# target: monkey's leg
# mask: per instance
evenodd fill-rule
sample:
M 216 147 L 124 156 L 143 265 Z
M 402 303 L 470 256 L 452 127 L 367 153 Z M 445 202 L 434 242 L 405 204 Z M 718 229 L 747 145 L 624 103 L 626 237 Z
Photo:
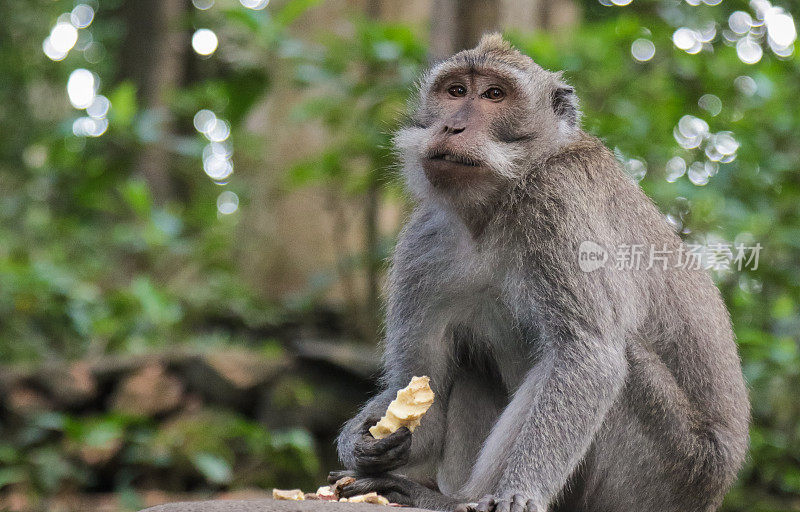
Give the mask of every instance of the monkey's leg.
M 703 421 L 704 412 L 693 405 L 663 361 L 635 342 L 628 345 L 629 372 L 623 395 L 609 412 L 603 426 L 596 436 L 591 461 L 587 466 L 584 500 L 585 510 L 614 511 L 645 510 L 653 512 L 695 512 L 716 510 L 738 467 L 739 461 L 730 451 L 734 434 L 721 422 Z

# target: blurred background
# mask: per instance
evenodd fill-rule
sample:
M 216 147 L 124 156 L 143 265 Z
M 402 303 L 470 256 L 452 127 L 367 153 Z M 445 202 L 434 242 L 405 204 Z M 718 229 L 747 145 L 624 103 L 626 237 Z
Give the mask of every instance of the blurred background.
M 724 511 L 799 511 L 800 505 L 800 63 L 795 52 L 797 0 L 669 0 L 5 0 L 0 21 L 0 511 L 130 510 L 171 500 L 260 496 L 271 487 L 315 489 L 336 465 L 332 444 L 336 431 L 373 389 L 378 365 L 384 273 L 395 237 L 411 205 L 401 186 L 389 144 L 417 76 L 429 63 L 475 43 L 483 31 L 499 29 L 546 69 L 562 69 L 581 97 L 585 130 L 602 138 L 686 241 L 762 244 L 758 267 L 713 272 L 731 313 L 754 406 L 750 457 Z

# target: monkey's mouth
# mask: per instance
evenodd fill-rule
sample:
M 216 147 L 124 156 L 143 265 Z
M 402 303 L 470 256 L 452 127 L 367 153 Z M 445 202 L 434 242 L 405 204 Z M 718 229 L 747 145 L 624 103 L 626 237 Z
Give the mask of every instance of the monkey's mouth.
M 436 151 L 428 155 L 428 159 L 434 161 L 443 161 L 471 167 L 480 167 L 480 162 L 466 156 L 443 151 Z

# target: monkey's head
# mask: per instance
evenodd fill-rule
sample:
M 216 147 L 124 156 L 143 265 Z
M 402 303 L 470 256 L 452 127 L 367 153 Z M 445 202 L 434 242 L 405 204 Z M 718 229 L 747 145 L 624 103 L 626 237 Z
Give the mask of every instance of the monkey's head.
M 514 48 L 497 33 L 483 36 L 477 47 L 462 51 L 433 67 L 422 79 L 409 124 L 397 133 L 395 142 L 410 187 L 417 196 L 443 196 L 463 202 L 487 201 L 492 191 L 496 191 L 523 175 L 535 161 L 552 154 L 578 134 L 580 116 L 573 88 L 563 82 L 560 74 L 544 70 L 531 59 Z

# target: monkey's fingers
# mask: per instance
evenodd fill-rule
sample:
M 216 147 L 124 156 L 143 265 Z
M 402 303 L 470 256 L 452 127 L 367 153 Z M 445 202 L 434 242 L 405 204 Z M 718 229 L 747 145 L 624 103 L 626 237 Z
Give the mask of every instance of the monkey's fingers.
M 370 492 L 376 492 L 384 496 L 386 493 L 399 491 L 401 486 L 392 478 L 384 477 L 361 477 L 354 482 L 341 488 L 341 497 L 350 497 L 358 495 L 366 494 Z
M 494 495 L 485 495 L 478 503 L 475 508 L 476 512 L 494 512 L 496 505 L 496 501 Z
M 355 482 L 342 488 L 340 492 L 342 497 L 348 497 L 375 492 L 386 498 L 391 502 L 403 505 L 414 506 L 416 505 L 410 493 L 410 489 L 405 487 L 403 482 L 390 477 L 362 477 Z
M 387 437 L 379 440 L 374 440 L 371 436 L 360 442 L 356 445 L 355 450 L 357 456 L 379 456 L 396 448 L 403 448 L 407 449 L 411 443 L 411 432 L 404 427 Z
M 512 503 L 510 499 L 501 499 L 495 501 L 495 512 L 510 512 L 511 507 L 511 503 Z
M 409 452 L 406 446 L 403 445 L 382 454 L 371 456 L 356 456 L 357 471 L 361 474 L 373 475 L 387 472 L 405 465 L 409 459 Z
M 329 484 L 334 484 L 340 479 L 346 477 L 356 477 L 356 472 L 349 470 L 335 470 L 328 473 L 327 480 Z
M 526 512 L 526 499 L 520 494 L 515 494 L 511 500 L 510 508 L 510 512 Z
M 367 435 L 371 436 L 369 429 L 373 426 L 380 421 L 381 417 L 379 416 L 370 416 L 362 423 L 360 431 L 361 435 Z
M 388 436 L 375 442 L 373 446 L 376 450 L 381 450 L 385 451 L 394 447 L 404 444 L 410 444 L 411 440 L 411 431 L 406 427 L 402 427 Z
M 478 504 L 477 502 L 470 502 L 468 503 L 462 503 L 457 506 L 454 510 L 454 512 L 476 512 L 476 508 Z

